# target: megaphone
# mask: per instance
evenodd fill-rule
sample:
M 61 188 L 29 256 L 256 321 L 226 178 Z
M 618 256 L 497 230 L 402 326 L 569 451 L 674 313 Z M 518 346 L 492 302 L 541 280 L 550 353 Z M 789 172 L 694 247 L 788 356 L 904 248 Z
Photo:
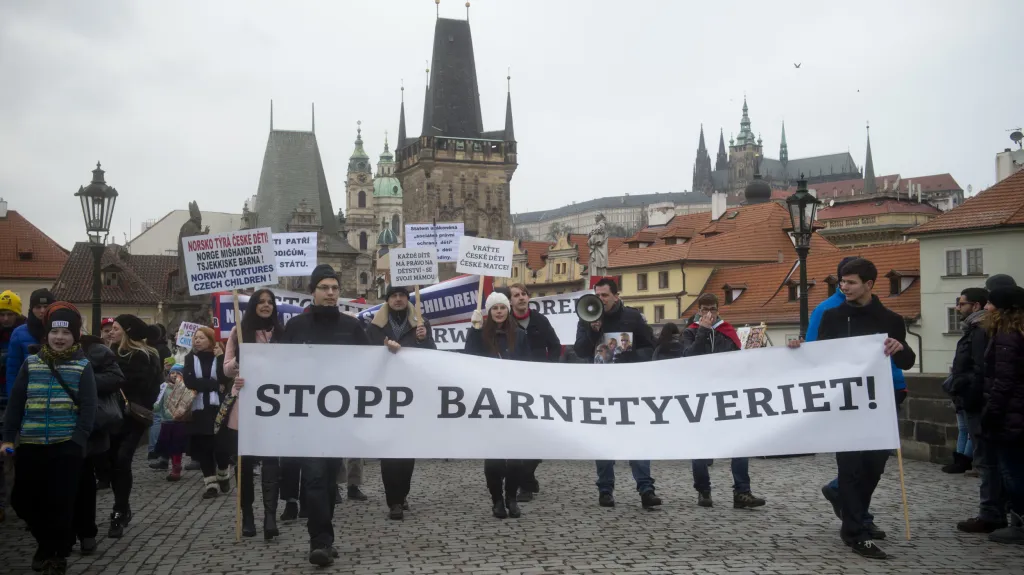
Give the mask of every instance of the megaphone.
M 582 321 L 590 323 L 601 320 L 604 313 L 604 305 L 601 299 L 596 294 L 587 294 L 579 298 L 576 305 L 576 312 L 578 316 Z

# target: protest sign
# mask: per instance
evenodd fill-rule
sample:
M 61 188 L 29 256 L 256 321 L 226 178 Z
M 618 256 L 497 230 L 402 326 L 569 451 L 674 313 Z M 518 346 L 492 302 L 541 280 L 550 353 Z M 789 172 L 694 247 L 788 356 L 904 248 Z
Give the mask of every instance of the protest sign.
M 456 267 L 458 273 L 497 277 L 512 277 L 513 241 L 497 240 L 467 236 L 463 236 L 459 245 L 459 255 Z
M 538 313 L 544 315 L 549 321 L 562 344 L 571 346 L 575 341 L 578 318 L 575 311 L 576 302 L 581 296 L 593 292 L 588 290 L 534 298 L 530 299 L 530 308 L 532 313 Z M 431 327 L 434 341 L 438 349 L 445 350 L 462 350 L 465 346 L 467 331 L 471 324 L 467 320 L 456 323 L 445 322 L 445 316 L 435 319 L 431 317 Z
M 176 338 L 176 345 L 184 348 L 191 349 L 192 345 L 192 338 L 194 334 L 203 324 L 188 322 L 182 322 L 179 326 Z
M 240 424 L 248 431 L 239 436 L 241 454 L 260 456 L 319 457 L 563 459 L 604 460 L 697 459 L 892 449 L 900 445 L 890 362 L 882 352 L 884 334 L 810 343 L 796 350 L 780 347 L 641 363 L 602 365 L 519 362 L 409 348 L 392 355 L 385 347 L 243 345 L 242 376 L 247 380 L 239 401 Z M 345 437 L 345 441 L 316 441 L 324 437 Z
M 390 285 L 403 287 L 436 284 L 438 280 L 437 254 L 435 249 L 431 247 L 424 248 L 393 248 L 389 251 L 390 265 Z
M 277 279 L 270 228 L 261 228 L 182 238 L 182 247 L 184 255 L 186 279 L 191 296 L 219 291 L 244 289 L 276 283 Z
M 277 273 L 279 277 L 294 276 L 309 276 L 317 264 L 317 232 L 297 232 L 295 233 L 276 233 L 272 235 Z
M 236 316 L 233 310 L 233 298 L 231 294 L 220 293 L 213 295 L 214 328 L 219 339 L 227 339 L 231 329 L 236 325 Z M 278 316 L 283 326 L 294 316 L 303 313 L 304 309 L 312 303 L 312 295 L 282 290 L 274 290 Z M 361 299 L 357 300 L 341 298 L 338 303 L 339 310 L 350 315 L 354 315 L 371 306 Z M 238 294 L 239 306 L 245 306 L 250 296 L 245 294 Z
M 459 242 L 464 233 L 464 223 L 460 222 L 447 223 L 405 224 L 405 248 L 423 248 L 432 247 L 437 250 L 437 262 L 453 262 L 457 260 Z

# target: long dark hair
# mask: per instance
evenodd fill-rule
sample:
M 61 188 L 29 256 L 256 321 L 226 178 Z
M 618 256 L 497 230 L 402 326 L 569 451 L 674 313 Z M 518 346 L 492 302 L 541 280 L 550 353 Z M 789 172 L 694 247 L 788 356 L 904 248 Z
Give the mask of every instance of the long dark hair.
M 680 333 L 678 326 L 674 323 L 667 323 L 662 329 L 658 337 L 658 339 L 655 345 L 658 346 L 670 343 L 674 337 L 678 336 Z
M 256 330 L 272 330 L 272 340 L 279 338 L 284 330 L 278 314 L 275 295 L 271 290 L 263 288 L 255 291 L 250 297 L 247 303 L 246 308 L 240 323 L 240 332 L 242 341 L 254 344 Z M 272 307 L 272 312 L 270 318 L 260 318 L 255 310 L 259 304 L 263 294 L 268 294 Z M 236 358 L 240 350 L 236 339 Z
M 482 333 L 484 344 L 490 353 L 495 354 L 501 353 L 498 343 L 498 330 L 502 328 L 505 332 L 508 353 L 511 354 L 515 352 L 516 335 L 519 328 L 517 323 L 513 321 L 511 309 L 509 309 L 505 321 L 500 324 L 494 320 L 489 312 L 484 320 L 482 328 Z

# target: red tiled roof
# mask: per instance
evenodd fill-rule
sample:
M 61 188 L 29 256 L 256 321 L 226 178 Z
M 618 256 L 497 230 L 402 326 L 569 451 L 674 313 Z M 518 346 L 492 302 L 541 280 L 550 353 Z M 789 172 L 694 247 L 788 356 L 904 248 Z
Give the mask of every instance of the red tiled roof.
M 817 197 L 823 200 L 845 197 L 849 197 L 862 194 L 865 186 L 865 180 L 862 178 L 812 184 L 807 187 L 816 191 Z M 879 176 L 875 178 L 875 184 L 878 192 L 884 192 L 886 187 L 886 181 L 889 182 L 888 188 L 891 189 L 900 178 L 900 174 L 891 174 L 893 175 Z
M 619 249 L 609 255 L 609 268 L 623 268 L 685 260 L 690 248 L 690 244 L 665 245 L 658 245 L 635 249 Z
M 934 175 L 906 178 L 910 182 L 915 186 L 920 185 L 923 192 L 948 191 L 963 191 L 953 177 L 947 173 Z
M 789 291 L 785 284 L 787 278 L 799 279 L 799 272 L 796 262 L 791 262 L 722 268 L 718 269 L 709 277 L 703 291 L 714 293 L 720 297 L 720 312 L 723 318 L 735 325 L 758 324 L 763 321 L 768 324 L 799 324 L 799 301 L 788 301 Z M 835 276 L 838 264 L 844 257 L 857 256 L 871 260 L 877 267 L 879 275 L 874 292 L 885 306 L 906 318 L 915 319 L 920 315 L 920 284 L 918 279 L 899 295 L 890 295 L 889 285 L 885 278 L 886 274 L 895 270 L 904 275 L 912 275 L 910 271 L 919 267 L 920 245 L 917 241 L 854 249 L 817 252 L 812 248 L 808 260 L 808 282 L 813 285 L 808 290 L 809 307 L 810 311 L 828 297 L 827 278 Z M 744 284 L 748 286 L 732 304 L 725 304 L 724 291 L 726 284 L 734 288 Z M 683 312 L 683 317 L 691 317 L 695 312 L 695 303 Z
M 177 269 L 177 257 L 170 255 L 129 255 L 121 246 L 111 245 L 105 249 L 101 262 L 102 270 L 116 269 L 118 277 L 117 285 L 103 286 L 101 294 L 104 303 L 119 305 L 153 305 L 172 298 L 170 274 Z M 76 303 L 91 301 L 93 258 L 88 242 L 80 242 L 75 245 L 54 286 L 53 290 L 56 298 Z
M 527 266 L 532 270 L 539 270 L 545 266 L 545 259 L 549 248 L 552 244 L 550 242 L 532 241 L 520 241 L 520 247 L 527 255 Z
M 67 251 L 26 219 L 15 210 L 8 210 L 6 218 L 0 219 L 0 277 L 7 279 L 32 279 L 51 280 L 57 278 L 68 257 Z
M 576 245 L 578 251 L 577 260 L 581 265 L 588 265 L 590 255 L 588 241 L 588 236 L 584 234 L 570 234 L 569 239 L 569 245 Z M 608 240 L 608 250 L 609 256 L 625 244 L 628 239 L 619 237 L 610 237 Z
M 975 230 L 1014 226 L 1024 226 L 1024 170 L 1012 175 L 991 187 L 968 199 L 961 205 L 907 232 L 916 235 L 957 231 Z
M 831 207 L 822 207 L 818 210 L 817 221 L 858 216 L 873 215 L 889 213 L 919 213 L 940 215 L 942 212 L 931 204 L 884 198 L 867 198 L 863 200 L 855 200 L 836 204 Z

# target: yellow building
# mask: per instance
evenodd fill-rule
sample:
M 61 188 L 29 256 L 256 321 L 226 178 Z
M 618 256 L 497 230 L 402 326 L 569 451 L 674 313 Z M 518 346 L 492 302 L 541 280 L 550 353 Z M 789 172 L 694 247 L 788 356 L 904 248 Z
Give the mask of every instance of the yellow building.
M 548 242 L 527 241 L 515 239 L 513 255 L 513 269 L 511 278 L 495 278 L 495 286 L 502 286 L 517 283 L 523 283 L 529 287 L 532 296 L 536 297 L 566 293 L 583 290 L 587 287 L 586 265 L 589 260 L 589 248 L 587 244 L 587 236 L 579 234 L 559 236 L 554 243 Z M 623 238 L 609 238 L 609 251 L 613 251 L 625 241 Z
M 906 232 L 910 229 L 923 224 L 938 216 L 942 213 L 939 209 L 929 204 L 910 200 L 875 196 L 877 197 L 857 197 L 844 201 L 834 201 L 831 206 L 825 206 L 819 209 L 817 220 L 822 226 L 820 233 L 840 248 L 865 247 L 906 241 Z

